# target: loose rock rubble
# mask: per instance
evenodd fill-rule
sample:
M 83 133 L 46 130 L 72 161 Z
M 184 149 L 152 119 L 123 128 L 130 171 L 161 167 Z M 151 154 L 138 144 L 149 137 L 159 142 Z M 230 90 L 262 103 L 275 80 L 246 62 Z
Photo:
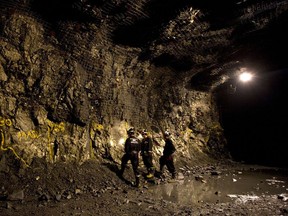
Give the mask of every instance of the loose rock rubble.
M 222 203 L 220 202 L 211 203 L 211 202 L 200 201 L 194 205 L 188 205 L 184 203 L 178 203 L 160 198 L 153 195 L 153 191 L 157 187 L 167 184 L 180 184 L 180 181 L 186 178 L 193 178 L 204 183 L 209 180 L 209 176 L 221 176 L 223 172 L 227 173 L 242 169 L 241 165 L 237 165 L 233 164 L 224 166 L 220 164 L 213 166 L 178 167 L 178 181 L 170 183 L 169 173 L 166 173 L 166 179 L 156 179 L 154 184 L 147 182 L 143 177 L 141 180 L 141 188 L 135 188 L 118 178 L 116 174 L 118 169 L 118 165 L 110 161 L 96 161 L 90 160 L 81 165 L 61 163 L 48 165 L 44 163 L 38 162 L 36 167 L 25 169 L 20 169 L 12 174 L 12 169 L 8 172 L 0 172 L 1 179 L 0 202 L 1 215 L 9 216 L 52 215 L 145 215 L 257 215 L 288 215 L 287 195 L 283 194 L 276 196 L 263 195 L 255 199 L 247 199 L 243 202 L 243 197 L 236 197 L 229 202 Z M 133 174 L 132 169 L 128 169 L 124 176 L 127 181 L 133 180 Z M 215 196 L 221 194 L 221 191 L 216 191 Z M 144 169 L 141 168 L 144 174 Z

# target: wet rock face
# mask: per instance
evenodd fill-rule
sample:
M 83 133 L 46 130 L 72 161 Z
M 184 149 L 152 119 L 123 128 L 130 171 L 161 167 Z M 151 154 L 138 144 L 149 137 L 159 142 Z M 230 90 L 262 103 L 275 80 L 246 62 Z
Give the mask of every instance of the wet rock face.
M 184 73 L 180 73 L 169 67 L 157 67 L 148 60 L 140 60 L 141 49 L 117 46 L 108 39 L 106 25 L 100 27 L 92 23 L 87 24 L 67 22 L 58 24 L 67 30 L 60 32 L 61 36 L 56 37 L 52 30 L 48 28 L 46 23 L 33 14 L 22 11 L 13 11 L 1 9 L 7 16 L 1 18 L 0 59 L 0 132 L 1 148 L 0 155 L 2 159 L 7 156 L 18 159 L 23 164 L 28 165 L 36 158 L 45 158 L 47 162 L 64 161 L 73 161 L 82 162 L 90 158 L 104 157 L 119 161 L 123 153 L 123 143 L 127 136 L 126 130 L 132 126 L 139 130 L 146 128 L 154 138 L 163 143 L 161 132 L 167 128 L 171 131 L 178 150 L 176 160 L 187 159 L 195 160 L 209 152 L 210 147 L 223 149 L 224 139 L 212 95 L 208 92 L 195 91 L 187 87 L 187 83 L 191 76 Z M 162 154 L 162 147 L 155 147 L 155 155 Z

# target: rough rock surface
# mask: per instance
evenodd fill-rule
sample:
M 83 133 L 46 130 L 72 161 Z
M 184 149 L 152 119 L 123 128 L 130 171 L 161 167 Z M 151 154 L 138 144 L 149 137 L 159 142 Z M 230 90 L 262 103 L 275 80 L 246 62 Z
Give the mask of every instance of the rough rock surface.
M 47 162 L 64 161 L 74 161 L 81 163 L 86 160 L 95 157 L 113 158 L 118 163 L 123 151 L 123 141 L 126 137 L 126 130 L 130 127 L 134 127 L 138 130 L 145 128 L 158 142 L 162 142 L 162 132 L 168 128 L 172 133 L 176 143 L 180 160 L 184 156 L 186 161 L 204 157 L 211 149 L 215 152 L 222 151 L 225 147 L 225 140 L 222 129 L 218 121 L 218 115 L 212 95 L 208 92 L 197 91 L 185 86 L 192 75 L 182 74 L 168 67 L 157 67 L 148 60 L 140 60 L 141 49 L 115 45 L 109 39 L 108 26 L 88 22 L 82 23 L 68 21 L 58 22 L 58 32 L 24 6 L 19 3 L 17 10 L 12 10 L 13 3 L 7 7 L 0 7 L 4 15 L 1 17 L 0 60 L 1 87 L 0 94 L 0 105 L 1 155 L 10 154 L 28 166 L 35 157 L 44 158 Z M 155 146 L 155 155 L 159 155 L 163 148 Z

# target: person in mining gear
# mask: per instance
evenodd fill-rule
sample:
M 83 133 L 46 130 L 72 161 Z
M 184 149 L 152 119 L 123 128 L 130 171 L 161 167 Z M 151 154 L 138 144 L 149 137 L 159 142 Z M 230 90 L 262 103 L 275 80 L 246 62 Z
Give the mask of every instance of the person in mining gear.
M 139 154 L 141 150 L 141 144 L 139 139 L 135 137 L 135 132 L 134 128 L 130 128 L 127 132 L 128 134 L 128 138 L 126 139 L 124 147 L 125 153 L 122 158 L 121 163 L 121 168 L 119 172 L 119 175 L 122 179 L 127 164 L 130 159 L 135 177 L 135 185 L 133 186 L 139 187 L 140 181 L 140 173 L 138 169 L 139 163 Z
M 166 165 L 168 169 L 168 170 L 172 175 L 172 179 L 176 179 L 176 168 L 175 170 L 173 155 L 176 150 L 176 149 L 170 136 L 171 135 L 169 131 L 166 130 L 164 133 L 165 146 L 164 147 L 163 154 L 160 158 L 159 160 L 160 166 L 160 175 L 163 176 L 164 166 Z
M 140 153 L 142 157 L 143 162 L 146 168 L 148 173 L 147 172 L 146 178 L 150 179 L 151 178 L 154 176 L 154 168 L 152 160 L 152 150 L 153 144 L 152 139 L 148 134 L 146 130 L 143 130 L 141 134 L 142 134 L 143 138 L 142 142 L 141 143 L 141 153 Z

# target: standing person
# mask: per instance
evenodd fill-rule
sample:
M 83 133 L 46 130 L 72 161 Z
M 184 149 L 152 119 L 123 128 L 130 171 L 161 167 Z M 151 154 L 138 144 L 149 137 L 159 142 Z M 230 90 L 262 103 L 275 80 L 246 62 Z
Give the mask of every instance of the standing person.
M 141 143 L 141 154 L 143 161 L 144 164 L 146 168 L 148 173 L 147 173 L 146 177 L 148 178 L 152 178 L 154 175 L 154 168 L 152 160 L 152 149 L 153 145 L 152 138 L 148 136 L 148 134 L 146 130 L 143 130 L 142 133 L 143 139 Z
M 164 147 L 163 154 L 160 158 L 159 160 L 160 166 L 160 172 L 161 176 L 163 174 L 163 170 L 165 165 L 167 166 L 168 170 L 172 175 L 172 179 L 175 179 L 176 177 L 176 168 L 175 170 L 173 155 L 176 150 L 172 140 L 170 137 L 170 132 L 166 130 L 164 133 L 165 146 Z
M 135 186 L 138 187 L 139 187 L 140 179 L 140 173 L 138 169 L 139 163 L 139 153 L 141 149 L 141 145 L 139 139 L 136 138 L 134 128 L 130 128 L 127 132 L 128 133 L 128 137 L 125 142 L 125 148 L 124 146 L 125 153 L 122 158 L 121 162 L 121 169 L 119 172 L 119 176 L 122 178 L 127 164 L 130 159 L 132 166 L 135 177 Z

